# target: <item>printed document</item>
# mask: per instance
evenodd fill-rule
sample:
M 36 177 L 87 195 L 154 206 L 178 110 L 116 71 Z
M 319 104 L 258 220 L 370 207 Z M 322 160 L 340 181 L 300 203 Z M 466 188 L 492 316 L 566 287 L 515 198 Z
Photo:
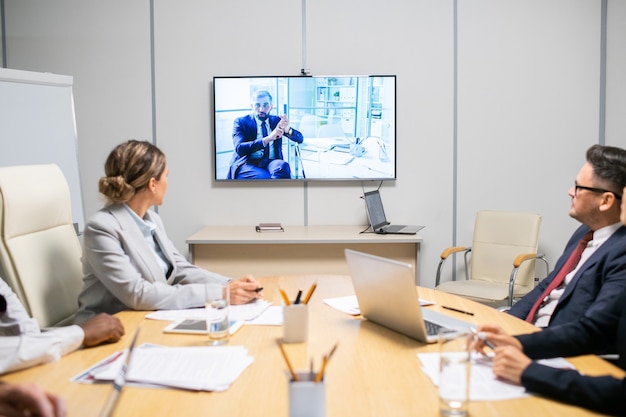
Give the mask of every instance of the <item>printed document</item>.
M 252 320 L 258 317 L 267 309 L 271 306 L 271 303 L 265 300 L 259 299 L 251 303 L 240 305 L 229 305 L 229 320 L 234 321 L 247 321 Z M 190 309 L 168 310 L 160 310 L 152 312 L 145 316 L 149 319 L 171 321 L 177 321 L 185 319 L 206 320 L 206 314 L 204 308 L 194 308 Z
M 478 353 L 472 354 L 470 377 L 470 400 L 477 401 L 503 400 L 508 399 L 521 398 L 529 396 L 524 387 L 505 382 L 496 378 L 492 370 L 492 356 L 486 357 Z M 422 369 L 431 380 L 435 386 L 438 386 L 439 380 L 439 353 L 418 353 L 417 356 L 422 365 Z M 538 361 L 548 366 L 559 368 L 573 369 L 573 366 L 563 358 L 555 358 L 553 359 Z
M 350 315 L 360 315 L 360 310 L 357 299 L 355 295 L 346 296 L 323 299 L 324 303 L 340 311 Z M 434 302 L 420 298 L 419 301 L 421 306 L 426 306 L 435 304 Z
M 127 372 L 126 379 L 129 384 L 137 384 L 153 386 L 161 386 L 202 391 L 224 391 L 237 379 L 254 360 L 244 346 L 224 346 L 212 347 L 208 346 L 176 347 L 169 347 L 144 344 L 135 349 Z M 76 382 L 92 383 L 98 381 L 113 381 L 123 365 L 127 350 L 112 355 L 72 379 Z

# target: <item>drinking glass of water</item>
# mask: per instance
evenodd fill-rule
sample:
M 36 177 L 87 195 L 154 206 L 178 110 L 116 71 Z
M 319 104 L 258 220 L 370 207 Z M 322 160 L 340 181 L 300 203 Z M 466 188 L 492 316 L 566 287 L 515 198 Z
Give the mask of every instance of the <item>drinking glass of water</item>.
M 468 331 L 459 331 L 447 329 L 441 329 L 438 336 L 440 359 L 440 369 L 438 390 L 439 394 L 440 413 L 446 417 L 463 417 L 468 415 L 470 382 L 470 363 L 471 353 L 469 348 L 473 335 Z
M 211 345 L 220 345 L 228 342 L 229 336 L 229 287 L 228 283 L 223 284 L 217 283 L 205 284 L 205 304 L 207 328 L 209 343 Z

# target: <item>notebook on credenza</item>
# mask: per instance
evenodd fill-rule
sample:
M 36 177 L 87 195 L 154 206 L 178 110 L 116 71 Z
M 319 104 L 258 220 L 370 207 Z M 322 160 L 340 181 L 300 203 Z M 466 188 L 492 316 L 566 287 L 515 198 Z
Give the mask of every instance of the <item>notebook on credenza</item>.
M 418 291 L 414 281 L 415 277 L 412 265 L 348 249 L 344 249 L 352 279 L 353 285 L 361 313 L 364 317 L 371 321 L 422 342 L 433 343 L 437 341 L 438 332 L 440 328 L 457 329 L 470 329 L 472 324 L 420 306 Z
M 364 192 L 364 198 L 366 205 L 366 209 L 372 230 L 376 233 L 381 234 L 415 234 L 425 226 L 413 225 L 393 225 L 388 222 L 386 218 L 380 194 L 378 190 Z

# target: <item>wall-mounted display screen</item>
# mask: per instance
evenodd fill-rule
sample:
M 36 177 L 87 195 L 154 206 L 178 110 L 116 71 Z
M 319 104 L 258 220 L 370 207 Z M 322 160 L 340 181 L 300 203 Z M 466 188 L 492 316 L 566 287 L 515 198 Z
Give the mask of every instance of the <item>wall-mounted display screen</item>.
M 291 76 L 213 77 L 214 129 L 214 163 L 216 180 L 392 180 L 396 178 L 396 77 L 392 75 L 373 76 Z

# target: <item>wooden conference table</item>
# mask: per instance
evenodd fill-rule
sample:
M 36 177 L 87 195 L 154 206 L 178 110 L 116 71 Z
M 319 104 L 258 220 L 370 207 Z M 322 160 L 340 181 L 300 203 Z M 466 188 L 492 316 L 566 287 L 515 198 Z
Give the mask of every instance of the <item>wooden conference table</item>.
M 287 353 L 296 369 L 307 370 L 312 357 L 318 363 L 337 341 L 338 347 L 326 370 L 327 417 L 364 416 L 438 416 L 437 390 L 421 369 L 416 353 L 436 351 L 437 345 L 426 345 L 364 320 L 347 315 L 324 304 L 322 299 L 353 294 L 350 278 L 346 276 L 310 276 L 263 277 L 264 298 L 280 306 L 279 286 L 289 294 L 295 294 L 299 288 L 306 291 L 313 282 L 318 281 L 318 288 L 309 302 L 310 312 L 309 342 L 285 345 Z M 244 326 L 231 338 L 230 345 L 244 345 L 255 360 L 227 391 L 220 393 L 132 387 L 125 387 L 115 413 L 116 417 L 193 415 L 254 416 L 286 417 L 288 413 L 287 370 L 277 344 L 282 337 L 282 326 Z M 169 322 L 144 319 L 146 312 L 123 312 L 118 314 L 126 329 L 126 336 L 117 343 L 77 351 L 66 356 L 59 361 L 6 375 L 0 378 L 9 382 L 37 382 L 47 390 L 62 395 L 68 403 L 70 417 L 97 417 L 112 387 L 107 384 L 90 385 L 71 382 L 71 378 L 111 354 L 127 347 L 138 324 L 142 327 L 138 344 L 147 342 L 173 346 L 199 346 L 207 343 L 204 335 L 163 334 L 162 330 Z M 534 331 L 534 326 L 490 308 L 459 297 L 420 287 L 420 297 L 437 302 L 431 308 L 474 323 L 496 323 L 514 334 Z M 470 402 L 470 416 L 588 416 L 597 414 L 540 397 L 533 396 L 515 400 Z M 621 378 L 625 373 L 594 355 L 570 359 L 578 369 L 589 375 L 610 374 Z M 473 316 L 442 309 L 442 304 L 473 312 Z

